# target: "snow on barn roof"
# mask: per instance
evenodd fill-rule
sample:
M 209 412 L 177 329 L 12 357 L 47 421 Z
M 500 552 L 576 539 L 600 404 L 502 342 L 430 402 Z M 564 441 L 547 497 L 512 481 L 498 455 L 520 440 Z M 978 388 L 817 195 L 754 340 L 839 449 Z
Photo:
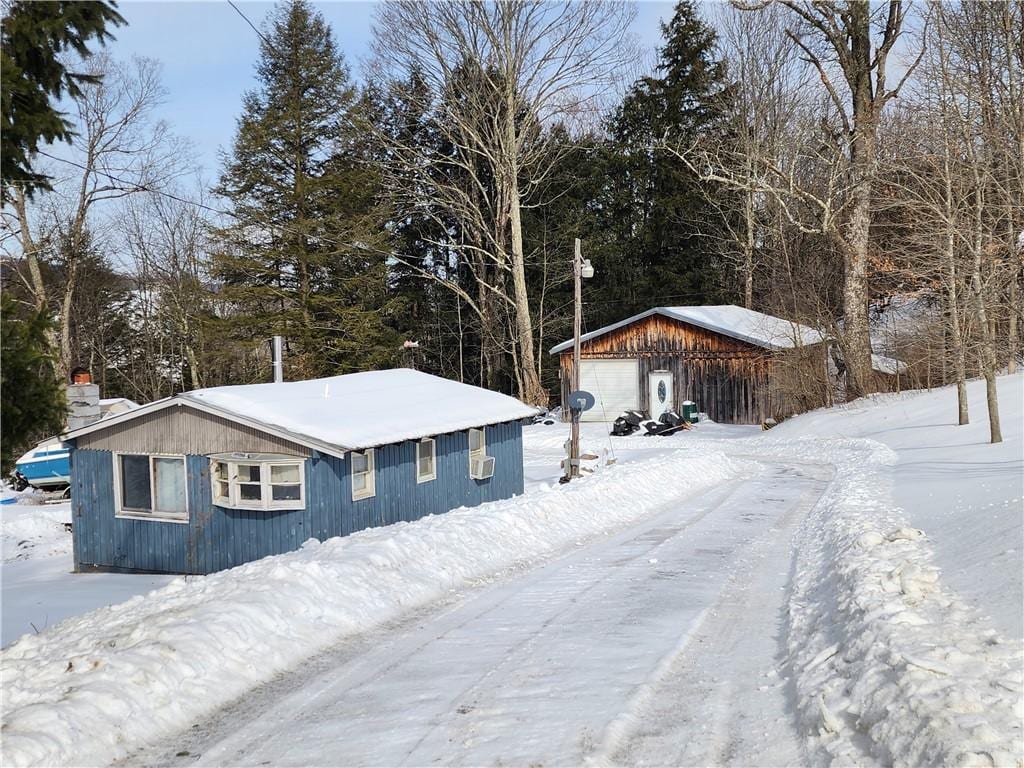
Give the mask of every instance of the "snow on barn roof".
M 782 349 L 821 343 L 825 337 L 813 328 L 780 318 L 733 305 L 706 306 L 657 307 L 613 324 L 585 334 L 580 338 L 584 342 L 652 315 L 658 314 L 687 323 L 768 349 Z M 573 343 L 570 339 L 555 346 L 549 351 L 554 354 L 571 348 Z
M 872 369 L 883 374 L 892 375 L 906 373 L 907 369 L 906 363 L 894 358 L 874 353 L 871 353 Z
M 73 438 L 174 405 L 187 405 L 249 425 L 290 440 L 334 453 L 365 448 L 529 417 L 538 411 L 510 396 L 409 369 L 390 369 L 301 381 L 216 387 L 185 392 L 68 433 L 65 438 Z

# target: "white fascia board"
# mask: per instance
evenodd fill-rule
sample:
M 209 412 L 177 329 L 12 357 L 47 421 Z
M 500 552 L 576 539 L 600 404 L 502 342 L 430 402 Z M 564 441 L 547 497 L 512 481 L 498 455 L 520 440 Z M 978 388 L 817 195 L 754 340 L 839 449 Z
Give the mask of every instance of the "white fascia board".
M 95 422 L 79 429 L 61 435 L 61 440 L 72 440 L 85 435 L 130 421 L 147 414 L 154 413 L 170 407 L 187 407 L 236 422 L 298 444 L 304 445 L 338 458 L 343 458 L 350 449 L 342 446 L 333 445 L 314 438 L 249 418 L 243 415 L 188 398 L 187 393 L 156 401 L 127 412 Z

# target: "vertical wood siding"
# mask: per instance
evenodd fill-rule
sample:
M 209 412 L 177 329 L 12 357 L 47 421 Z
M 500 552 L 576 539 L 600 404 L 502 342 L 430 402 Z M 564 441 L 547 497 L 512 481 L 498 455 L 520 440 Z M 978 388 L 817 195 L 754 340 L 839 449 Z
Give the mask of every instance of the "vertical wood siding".
M 750 343 L 659 315 L 652 315 L 581 344 L 582 359 L 639 359 L 640 408 L 649 414 L 649 375 L 652 371 L 665 370 L 672 372 L 676 409 L 683 400 L 691 400 L 715 422 L 758 424 L 770 416 L 788 415 L 796 404 L 774 380 L 780 361 L 790 355 L 788 351 L 773 352 Z M 568 398 L 573 365 L 571 350 L 560 354 L 562 410 Z M 805 399 L 796 411 L 824 405 L 825 401 L 811 403 Z M 820 345 L 813 359 L 823 358 L 824 346 Z
M 412 521 L 425 516 L 521 494 L 524 486 L 521 423 L 513 422 L 485 427 L 487 454 L 496 457 L 495 476 L 487 480 L 469 479 L 468 435 L 465 431 L 436 436 L 437 479 L 421 484 L 415 483 L 415 440 L 376 448 L 376 496 L 352 502 L 349 457 L 341 459 L 316 452 L 305 462 L 306 506 L 305 510 L 247 511 L 226 509 L 212 504 L 208 456 L 188 455 L 186 461 L 190 516 L 188 524 L 115 517 L 113 453 L 107 450 L 73 449 L 71 474 L 74 554 L 78 571 L 96 567 L 176 573 L 206 574 L 274 554 L 294 551 L 310 538 L 321 540 L 399 521 Z M 245 445 L 236 445 L 233 450 L 251 450 Z

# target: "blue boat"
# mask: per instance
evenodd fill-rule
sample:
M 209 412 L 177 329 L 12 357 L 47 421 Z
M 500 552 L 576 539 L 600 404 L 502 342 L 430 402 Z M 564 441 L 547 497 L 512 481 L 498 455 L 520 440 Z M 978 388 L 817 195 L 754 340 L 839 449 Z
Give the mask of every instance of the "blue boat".
M 69 446 L 56 438 L 52 438 L 39 444 L 33 449 L 25 454 L 16 462 L 15 473 L 20 485 L 24 483 L 23 487 L 28 485 L 41 490 L 55 490 L 69 486 L 70 480 Z

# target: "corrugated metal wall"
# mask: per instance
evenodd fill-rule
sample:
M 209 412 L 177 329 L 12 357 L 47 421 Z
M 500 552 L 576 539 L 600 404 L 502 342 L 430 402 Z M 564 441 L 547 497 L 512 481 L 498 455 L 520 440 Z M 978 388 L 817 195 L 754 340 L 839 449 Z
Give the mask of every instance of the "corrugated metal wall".
M 416 484 L 414 440 L 376 449 L 376 497 L 352 502 L 349 461 L 314 452 L 306 464 L 306 509 L 266 512 L 230 510 L 212 505 L 208 457 L 195 454 L 187 457 L 190 520 L 188 524 L 114 517 L 113 454 L 106 450 L 78 449 L 72 451 L 72 510 L 76 568 L 84 570 L 91 566 L 180 573 L 209 573 L 270 555 L 293 551 L 311 537 L 320 540 L 394 522 L 415 520 L 424 516 L 520 494 L 523 489 L 522 428 L 518 421 L 486 427 L 487 453 L 496 457 L 495 477 L 480 482 L 468 476 L 468 436 L 466 431 L 437 436 L 437 480 Z M 255 450 L 247 444 L 235 444 L 229 450 Z
M 312 453 L 308 447 L 279 438 L 257 429 L 236 423 L 224 418 L 185 406 L 173 406 L 79 437 L 76 446 L 85 449 L 145 453 L 204 454 L 242 450 L 253 452 L 280 453 L 309 457 Z

